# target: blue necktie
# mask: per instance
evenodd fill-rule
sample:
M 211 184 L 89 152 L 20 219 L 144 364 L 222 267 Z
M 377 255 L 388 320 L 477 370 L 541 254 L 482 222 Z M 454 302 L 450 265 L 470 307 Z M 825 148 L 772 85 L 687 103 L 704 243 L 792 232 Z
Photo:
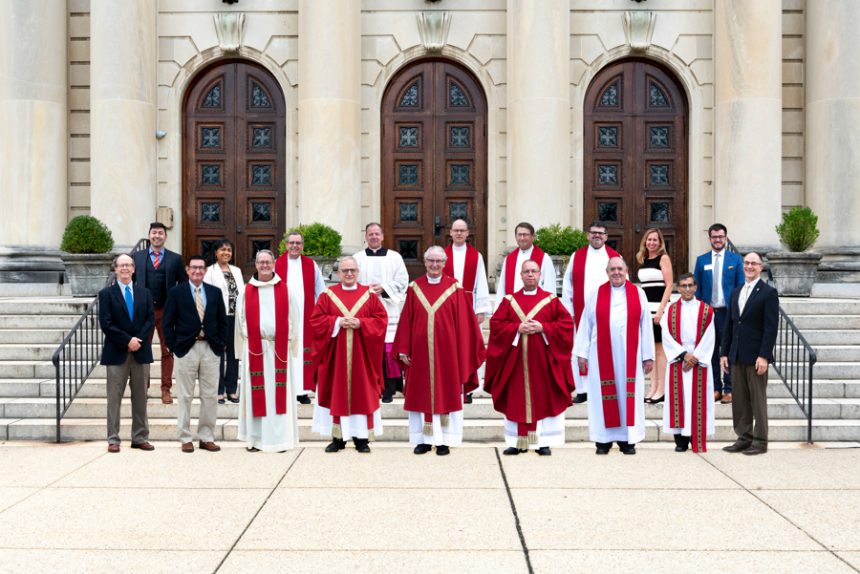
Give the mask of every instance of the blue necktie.
M 126 286 L 125 295 L 125 301 L 130 319 L 133 320 L 133 301 L 132 294 L 130 286 Z

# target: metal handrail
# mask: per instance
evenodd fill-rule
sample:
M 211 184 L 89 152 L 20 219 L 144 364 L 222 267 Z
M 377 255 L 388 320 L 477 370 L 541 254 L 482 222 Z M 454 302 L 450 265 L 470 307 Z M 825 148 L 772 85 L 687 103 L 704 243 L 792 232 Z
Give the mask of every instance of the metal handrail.
M 64 338 L 53 354 L 51 359 L 55 369 L 56 391 L 56 442 L 61 442 L 61 420 L 82 387 L 99 362 L 104 338 L 98 319 L 98 297 L 94 297 L 87 306 L 76 323 Z M 138 251 L 148 248 L 148 240 L 140 239 L 128 254 L 132 255 Z M 106 288 L 116 283 L 116 275 L 112 271 L 105 283 Z
M 817 354 L 782 307 L 778 309 L 780 316 L 774 362 L 773 367 L 806 417 L 807 421 L 807 442 L 812 444 L 813 396 L 813 368 L 817 360 Z

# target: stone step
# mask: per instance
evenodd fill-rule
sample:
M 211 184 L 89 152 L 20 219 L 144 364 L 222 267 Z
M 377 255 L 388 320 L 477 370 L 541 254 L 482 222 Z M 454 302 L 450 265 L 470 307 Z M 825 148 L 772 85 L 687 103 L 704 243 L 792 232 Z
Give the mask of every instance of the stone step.
M 60 344 L 68 331 L 60 329 L 10 329 L 4 328 L 0 330 L 0 344 L 22 344 L 26 343 L 48 345 L 52 345 L 54 349 Z
M 0 419 L 0 440 L 30 440 L 55 441 L 56 428 L 54 419 L 7 419 Z M 819 419 L 813 423 L 813 441 L 860 441 L 860 424 L 855 421 Z M 63 420 L 61 438 L 65 441 L 78 441 L 83 440 L 104 441 L 106 437 L 105 418 Z M 465 420 L 464 425 L 464 441 L 469 442 L 500 442 L 504 440 L 502 421 L 479 421 Z M 807 424 L 805 420 L 770 420 L 769 439 L 775 442 L 785 441 L 801 442 L 806 440 Z M 377 440 L 388 442 L 408 442 L 408 428 L 406 419 L 396 420 L 384 420 L 382 435 Z M 156 441 L 177 441 L 177 431 L 174 419 L 152 419 L 150 423 L 150 439 Z M 566 442 L 590 442 L 586 419 L 566 420 Z M 233 419 L 219 419 L 215 429 L 216 441 L 237 441 L 238 422 Z M 662 432 L 662 426 L 657 420 L 648 420 L 646 424 L 646 442 L 673 441 L 672 436 Z M 717 442 L 731 442 L 736 438 L 730 420 L 718 420 L 715 426 L 716 435 L 709 440 Z M 323 441 L 328 438 L 311 432 L 311 420 L 299 420 L 299 441 Z M 130 420 L 124 419 L 121 424 L 120 435 L 127 446 L 130 435 Z M 192 430 L 196 429 L 197 421 L 191 420 Z
M 856 329 L 860 329 L 860 315 L 844 315 L 836 317 L 828 315 L 792 315 L 792 320 L 795 324 L 802 332 L 810 329 L 837 329 L 841 330 Z
M 842 362 L 851 363 L 860 361 L 860 346 L 856 345 L 813 345 L 819 363 L 834 362 Z M 774 352 L 776 357 L 779 357 L 781 352 L 788 354 L 795 351 L 791 346 L 784 347 L 777 345 Z M 0 351 L 2 351 L 2 346 L 0 346 Z
M 7 315 L 69 315 L 80 316 L 89 304 L 93 298 L 53 297 L 44 298 L 30 297 L 10 297 L 8 298 L 0 298 L 0 316 Z
M 80 317 L 80 313 L 73 315 L 56 314 L 38 315 L 34 314 L 32 315 L 20 314 L 20 310 L 16 315 L 0 315 L 0 321 L 4 330 L 7 329 L 63 329 L 67 331 L 73 327 Z
M 780 305 L 789 316 L 802 315 L 860 315 L 860 301 L 855 299 L 819 298 L 805 298 L 783 297 L 780 300 Z
M 56 415 L 56 401 L 51 398 L 22 398 L 0 398 L 0 418 L 47 418 Z M 830 419 L 851 418 L 860 419 L 860 398 L 815 398 L 813 402 L 813 413 L 816 418 Z M 78 397 L 73 401 L 63 420 L 97 418 L 106 416 L 106 398 L 82 398 Z M 803 414 L 793 398 L 770 398 L 768 404 L 769 419 L 789 419 L 804 418 Z M 501 414 L 495 411 L 490 398 L 478 398 L 471 404 L 465 405 L 464 414 L 466 420 L 501 420 Z M 150 419 L 176 419 L 178 404 L 163 405 L 158 397 L 151 396 L 146 408 Z M 381 405 L 383 419 L 394 420 L 408 418 L 401 398 L 392 403 Z M 239 413 L 239 405 L 228 402 L 218 406 L 219 418 L 236 419 Z M 589 416 L 586 407 L 575 405 L 567 409 L 566 417 L 570 419 L 585 419 Z M 645 405 L 646 420 L 661 420 L 663 411 L 663 405 Z M 715 407 L 715 419 L 732 419 L 732 406 L 718 403 Z M 295 403 L 300 421 L 313 418 L 313 406 Z M 125 398 L 122 404 L 122 417 L 131 417 L 131 399 Z M 198 416 L 200 401 L 195 398 L 192 402 L 192 416 Z
M 856 330 L 849 330 L 835 329 L 831 330 L 819 329 L 809 329 L 807 330 L 801 330 L 802 334 L 809 344 L 815 347 L 822 345 L 860 345 L 860 329 Z
M 58 345 L 29 343 L 7 343 L 5 344 L 0 344 L 0 362 L 7 361 L 50 361 Z

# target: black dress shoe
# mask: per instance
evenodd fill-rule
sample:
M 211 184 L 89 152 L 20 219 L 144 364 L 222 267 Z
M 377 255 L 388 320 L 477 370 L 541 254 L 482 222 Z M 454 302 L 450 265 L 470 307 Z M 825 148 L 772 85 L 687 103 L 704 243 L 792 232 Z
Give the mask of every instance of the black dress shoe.
M 296 399 L 298 403 L 307 405 L 311 404 L 311 400 L 309 396 L 305 395 L 297 395 Z
M 679 445 L 678 445 L 674 447 L 675 452 L 685 452 L 689 449 L 687 447 Z
M 389 396 L 383 395 L 381 399 L 381 402 L 384 403 L 392 403 L 393 401 L 393 396 Z
M 767 452 L 767 447 L 760 447 L 753 445 L 742 451 L 742 454 L 751 456 L 763 454 Z
M 356 439 L 356 450 L 360 453 L 370 453 L 371 451 L 369 444 L 369 439 Z
M 424 454 L 432 450 L 432 446 L 428 444 L 418 444 L 413 450 L 413 454 L 419 455 Z
M 735 442 L 734 444 L 723 447 L 723 451 L 731 453 L 736 453 L 744 451 L 752 446 L 748 443 Z
M 330 444 L 325 447 L 325 452 L 330 453 L 338 452 L 346 447 L 346 442 L 342 439 L 334 438 Z
M 649 404 L 657 404 L 661 403 L 665 401 L 665 394 L 657 398 L 653 398 L 653 397 L 650 399 Z
M 677 434 L 679 435 L 674 435 L 675 448 L 675 452 L 686 452 L 688 449 L 690 441 L 689 437 L 687 437 Z
M 464 399 L 464 403 L 467 404 L 472 404 L 473 400 L 472 395 L 472 393 L 468 393 L 465 397 Z
M 449 454 L 450 450 L 448 446 L 446 445 L 440 445 L 436 447 L 436 454 L 439 456 L 444 456 Z
M 228 395 L 227 400 L 232 403 L 237 404 L 240 402 L 240 397 L 236 394 L 232 394 L 234 395 Z
M 520 453 L 528 452 L 525 450 L 518 449 L 515 447 L 509 447 L 504 450 L 502 454 L 505 455 L 511 456 L 512 455 L 517 455 Z
M 219 398 L 218 401 L 217 401 L 219 405 L 223 405 L 226 404 L 226 400 L 223 397 Z
M 619 447 L 621 451 L 624 455 L 634 455 L 636 454 L 636 450 L 635 445 L 631 444 L 628 444 L 624 445 L 619 445 Z
M 537 454 L 543 456 L 548 456 L 552 454 L 551 451 L 550 447 L 545 446 L 537 449 Z
M 573 404 L 578 404 L 585 403 L 587 400 L 587 393 L 579 393 L 574 397 L 573 402 Z
M 608 455 L 610 448 L 604 447 L 596 447 L 596 454 L 599 455 Z

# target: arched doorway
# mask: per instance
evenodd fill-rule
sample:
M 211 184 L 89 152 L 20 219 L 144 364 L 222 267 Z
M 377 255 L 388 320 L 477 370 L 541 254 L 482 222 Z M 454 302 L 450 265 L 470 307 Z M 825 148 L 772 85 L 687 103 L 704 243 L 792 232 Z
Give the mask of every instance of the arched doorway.
M 585 101 L 583 145 L 584 153 L 584 225 L 595 219 L 606 222 L 609 234 L 608 243 L 621 253 L 631 266 L 631 276 L 635 277 L 636 266 L 635 257 L 644 231 L 651 227 L 659 228 L 665 237 L 676 277 L 687 269 L 688 231 L 687 221 L 688 173 L 688 107 L 684 93 L 672 74 L 659 65 L 646 60 L 633 59 L 615 62 L 599 72 L 589 86 Z
M 382 101 L 382 224 L 387 246 L 400 252 L 412 278 L 424 273 L 422 254 L 431 245 L 447 245 L 450 223 L 457 219 L 466 219 L 470 229 L 470 240 L 486 257 L 487 241 L 486 208 L 487 172 L 486 98 L 476 79 L 463 67 L 446 60 L 423 60 L 404 67 L 389 83 Z
M 254 270 L 253 258 L 260 248 L 276 250 L 285 228 L 285 107 L 283 94 L 275 79 L 261 66 L 248 61 L 232 60 L 213 65 L 199 74 L 187 92 L 183 108 L 183 139 L 184 155 L 183 184 L 183 251 L 186 256 L 195 253 L 208 255 L 215 240 L 226 237 L 235 244 L 234 262 L 248 277 Z

